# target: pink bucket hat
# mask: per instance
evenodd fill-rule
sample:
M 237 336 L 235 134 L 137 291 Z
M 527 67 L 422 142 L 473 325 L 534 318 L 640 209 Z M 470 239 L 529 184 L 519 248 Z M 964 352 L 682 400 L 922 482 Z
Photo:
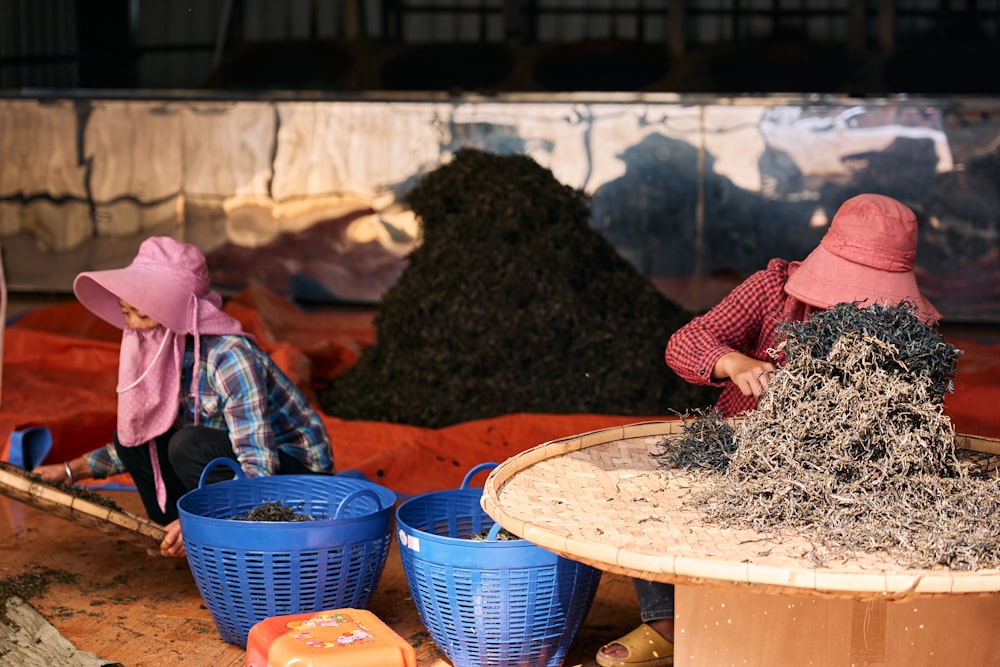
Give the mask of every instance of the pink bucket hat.
M 221 311 L 222 297 L 210 289 L 210 280 L 205 256 L 197 247 L 166 237 L 151 237 L 142 242 L 133 261 L 124 268 L 80 273 L 74 281 L 73 288 L 77 299 L 94 314 L 118 328 L 124 329 L 126 325 L 119 298 L 169 329 L 179 333 L 205 334 L 241 333 L 242 329 L 238 321 Z
M 941 314 L 919 291 L 913 270 L 917 251 L 918 233 L 916 216 L 909 208 L 892 198 L 875 194 L 862 194 L 845 201 L 835 215 L 827 232 L 816 249 L 792 271 L 785 286 L 786 293 L 805 303 L 825 309 L 842 302 L 894 305 L 905 300 L 913 302 L 918 310 L 935 320 L 941 320 Z

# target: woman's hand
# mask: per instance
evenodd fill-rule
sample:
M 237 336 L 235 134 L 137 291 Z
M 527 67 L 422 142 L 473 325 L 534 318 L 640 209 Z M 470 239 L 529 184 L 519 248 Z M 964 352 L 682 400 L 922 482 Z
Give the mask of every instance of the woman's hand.
M 715 380 L 729 379 L 738 387 L 744 396 L 750 396 L 759 397 L 770 380 L 771 373 L 777 369 L 774 363 L 762 361 L 737 352 L 730 352 L 720 358 L 713 369 L 712 376 Z
M 175 520 L 166 526 L 166 534 L 160 545 L 160 554 L 164 556 L 180 558 L 186 556 L 186 553 L 181 532 L 180 520 Z
M 37 466 L 30 471 L 39 476 L 43 481 L 51 483 L 61 483 L 70 485 L 83 479 L 88 479 L 92 477 L 91 471 L 85 459 L 79 457 L 63 463 L 51 464 Z
M 164 556 L 173 557 L 184 557 L 186 553 L 181 532 L 181 528 L 179 519 L 173 521 L 165 526 L 166 532 L 165 536 L 160 544 L 160 554 Z

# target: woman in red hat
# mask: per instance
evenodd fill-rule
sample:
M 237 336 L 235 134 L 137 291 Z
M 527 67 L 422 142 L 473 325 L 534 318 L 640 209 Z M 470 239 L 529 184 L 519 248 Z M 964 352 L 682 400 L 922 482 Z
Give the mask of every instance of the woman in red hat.
M 755 408 L 757 400 L 780 359 L 773 359 L 768 351 L 777 347 L 775 331 L 782 322 L 804 321 L 811 313 L 845 302 L 861 305 L 912 303 L 920 316 L 936 324 L 942 317 L 935 307 L 920 293 L 913 270 L 917 253 L 918 233 L 915 213 L 895 199 L 875 194 L 861 194 L 842 203 L 818 247 L 802 262 L 773 258 L 764 269 L 753 274 L 704 315 L 695 318 L 671 335 L 664 354 L 667 365 L 687 382 L 723 388 L 715 407 L 724 416 L 732 418 Z M 643 623 L 626 635 L 602 647 L 595 658 L 600 667 L 667 667 L 673 664 L 674 586 L 634 578 Z
M 82 304 L 97 316 L 123 330 L 118 373 L 117 425 L 112 443 L 63 464 L 43 465 L 32 470 L 45 480 L 72 484 L 80 479 L 99 478 L 122 472 L 130 472 L 149 518 L 168 527 L 160 552 L 169 556 L 184 556 L 176 503 L 185 492 L 198 487 L 202 471 L 211 460 L 221 457 L 235 459 L 248 477 L 281 474 L 334 473 L 330 439 L 320 417 L 300 391 L 232 317 L 221 310 L 222 298 L 211 289 L 205 256 L 197 247 L 166 237 L 151 237 L 142 243 L 134 260 L 125 268 L 81 273 L 74 281 L 74 292 Z M 228 468 L 220 468 L 210 473 L 207 483 L 233 475 Z

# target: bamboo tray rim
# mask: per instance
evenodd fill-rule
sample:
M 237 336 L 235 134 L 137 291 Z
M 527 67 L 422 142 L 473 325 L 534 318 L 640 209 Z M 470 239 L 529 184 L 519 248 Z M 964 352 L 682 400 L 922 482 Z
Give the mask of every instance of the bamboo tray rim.
M 158 549 L 166 534 L 165 528 L 147 519 L 123 510 L 117 510 L 76 495 L 39 480 L 26 471 L 6 462 L 0 462 L 0 493 L 15 500 L 73 523 L 93 529 L 148 549 Z
M 675 435 L 682 433 L 683 420 L 647 421 L 600 429 L 545 442 L 511 457 L 492 470 L 484 484 L 481 506 L 488 515 L 505 529 L 558 554 L 609 572 L 665 583 L 751 589 L 803 595 L 860 599 L 899 599 L 964 594 L 1000 594 L 1000 570 L 957 571 L 946 569 L 871 569 L 819 566 L 803 559 L 801 567 L 778 567 L 747 559 L 715 558 L 707 556 L 668 554 L 660 551 L 629 548 L 610 540 L 585 539 L 549 525 L 539 518 L 542 514 L 522 507 L 514 508 L 502 498 L 504 487 L 521 476 L 529 475 L 536 465 L 598 446 L 631 439 Z M 963 449 L 1000 455 L 1000 440 L 967 434 L 956 434 L 956 445 Z

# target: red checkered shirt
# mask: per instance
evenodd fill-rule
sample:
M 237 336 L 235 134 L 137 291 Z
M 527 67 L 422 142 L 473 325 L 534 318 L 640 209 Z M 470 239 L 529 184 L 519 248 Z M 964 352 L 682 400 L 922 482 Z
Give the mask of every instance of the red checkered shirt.
M 735 384 L 728 380 L 713 381 L 711 375 L 717 361 L 725 354 L 736 351 L 757 359 L 780 363 L 784 357 L 774 358 L 768 351 L 776 348 L 776 328 L 780 322 L 803 321 L 812 308 L 785 293 L 784 287 L 789 275 L 790 265 L 796 268 L 798 264 L 777 258 L 770 260 L 766 268 L 753 274 L 735 288 L 719 303 L 703 315 L 694 318 L 672 335 L 666 347 L 665 358 L 667 365 L 683 379 L 694 384 L 724 387 L 715 406 L 724 416 L 733 417 L 755 408 L 757 400 L 752 396 L 744 396 Z

